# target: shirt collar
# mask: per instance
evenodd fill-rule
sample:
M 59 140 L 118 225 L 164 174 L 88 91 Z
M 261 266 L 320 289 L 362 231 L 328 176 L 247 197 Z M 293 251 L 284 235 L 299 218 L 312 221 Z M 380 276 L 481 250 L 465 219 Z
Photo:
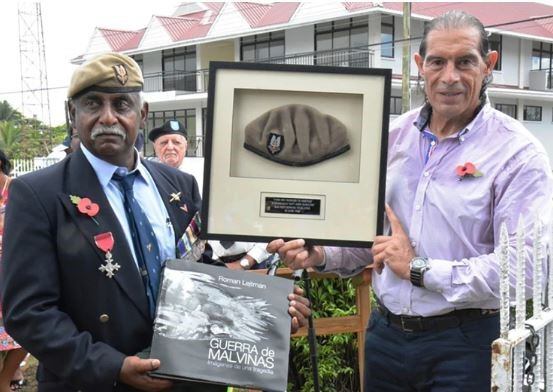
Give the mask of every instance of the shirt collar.
M 137 170 L 140 174 L 139 178 L 144 178 L 146 169 L 139 159 L 138 151 L 134 147 L 134 153 L 136 158 L 136 164 L 134 168 L 130 171 L 127 170 L 127 168 L 114 165 L 97 157 L 93 154 L 81 143 L 80 149 L 81 148 L 86 158 L 89 162 L 94 170 L 102 187 L 106 187 L 112 178 L 114 173 L 119 169 L 126 172 L 130 173 Z
M 459 142 L 462 142 L 476 133 L 475 131 L 471 132 L 472 129 L 477 129 L 484 119 L 488 118 L 491 107 L 489 101 L 486 99 L 482 99 L 476 110 L 476 114 L 469 124 L 468 124 L 462 129 L 447 138 L 458 138 Z M 432 108 L 429 102 L 426 102 L 421 109 L 419 114 L 413 124 L 420 132 L 429 131 L 428 126 L 432 113 Z

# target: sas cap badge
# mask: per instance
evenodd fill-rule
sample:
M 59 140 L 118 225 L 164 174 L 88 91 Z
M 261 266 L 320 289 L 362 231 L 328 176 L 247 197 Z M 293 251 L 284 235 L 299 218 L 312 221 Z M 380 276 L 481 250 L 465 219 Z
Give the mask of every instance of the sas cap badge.
M 273 155 L 275 155 L 282 151 L 284 147 L 284 139 L 283 135 L 278 134 L 270 132 L 269 135 L 267 143 L 267 148 L 269 152 Z
M 122 84 L 120 85 L 124 85 L 127 83 L 128 79 L 128 73 L 126 68 L 124 64 L 118 64 L 113 66 L 117 80 Z

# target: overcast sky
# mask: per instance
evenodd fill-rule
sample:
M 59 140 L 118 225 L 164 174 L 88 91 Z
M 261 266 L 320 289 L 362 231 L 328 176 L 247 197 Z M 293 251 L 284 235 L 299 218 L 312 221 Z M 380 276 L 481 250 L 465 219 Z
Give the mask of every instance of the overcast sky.
M 65 122 L 63 106 L 69 80 L 75 66 L 69 61 L 85 51 L 95 27 L 104 27 L 135 30 L 147 26 L 152 15 L 170 15 L 180 2 L 176 0 L 146 1 L 127 0 L 41 0 L 41 5 L 46 57 L 48 82 L 50 89 L 50 102 L 52 125 L 58 125 Z M 19 2 L 15 0 L 0 0 L 0 14 L 2 18 L 0 25 L 0 46 L 2 57 L 0 64 L 0 101 L 8 100 L 12 106 L 21 111 L 22 102 L 21 93 L 9 93 L 21 91 L 18 15 Z M 30 112 L 24 114 L 30 117 Z

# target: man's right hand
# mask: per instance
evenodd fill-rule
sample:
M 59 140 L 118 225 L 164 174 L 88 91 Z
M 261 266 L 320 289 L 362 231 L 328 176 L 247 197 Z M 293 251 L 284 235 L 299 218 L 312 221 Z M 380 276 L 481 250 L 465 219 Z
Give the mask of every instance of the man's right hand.
M 149 376 L 148 372 L 155 370 L 160 367 L 160 361 L 157 359 L 142 359 L 136 356 L 130 356 L 125 358 L 119 375 L 119 381 L 142 391 L 155 391 L 153 392 L 168 390 L 174 385 L 170 380 L 157 379 Z
M 322 246 L 317 246 L 305 247 L 305 240 L 301 239 L 292 240 L 287 242 L 281 239 L 277 239 L 270 242 L 267 246 L 267 252 L 274 253 L 278 252 L 280 258 L 285 265 L 294 270 L 318 266 L 324 262 L 324 250 Z

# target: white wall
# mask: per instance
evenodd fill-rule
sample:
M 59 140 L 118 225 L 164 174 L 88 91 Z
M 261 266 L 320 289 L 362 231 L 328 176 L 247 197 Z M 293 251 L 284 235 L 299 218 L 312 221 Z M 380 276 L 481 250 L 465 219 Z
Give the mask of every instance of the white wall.
M 532 40 L 521 40 L 521 48 L 520 53 L 522 66 L 520 70 L 521 78 L 521 87 L 529 87 L 529 74 L 532 67 Z
M 185 157 L 179 169 L 180 170 L 193 175 L 198 183 L 200 194 L 201 196 L 203 193 L 203 178 L 204 158 L 192 157 Z
M 494 71 L 494 82 L 498 84 L 517 86 L 519 85 L 519 61 L 520 39 L 508 36 L 503 36 L 502 41 L 502 46 L 501 63 L 502 67 L 501 71 Z

